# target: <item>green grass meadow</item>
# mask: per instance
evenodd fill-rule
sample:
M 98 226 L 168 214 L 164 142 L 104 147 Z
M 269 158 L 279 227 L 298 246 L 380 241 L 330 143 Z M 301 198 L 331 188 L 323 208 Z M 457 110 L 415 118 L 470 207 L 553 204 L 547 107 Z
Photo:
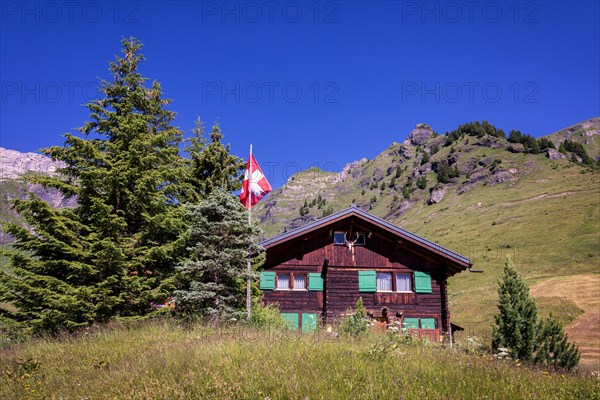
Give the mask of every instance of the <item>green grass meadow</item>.
M 0 350 L 0 399 L 326 399 L 580 399 L 600 399 L 600 382 L 597 378 L 571 374 L 550 373 L 531 369 L 513 362 L 497 360 L 488 355 L 471 355 L 457 347 L 451 349 L 431 344 L 389 344 L 385 336 L 351 339 L 329 337 L 323 332 L 316 334 L 274 331 L 268 332 L 237 326 L 219 329 L 200 324 L 185 329 L 170 321 L 153 321 L 133 327 L 119 326 L 106 327 L 77 336 L 34 340 Z

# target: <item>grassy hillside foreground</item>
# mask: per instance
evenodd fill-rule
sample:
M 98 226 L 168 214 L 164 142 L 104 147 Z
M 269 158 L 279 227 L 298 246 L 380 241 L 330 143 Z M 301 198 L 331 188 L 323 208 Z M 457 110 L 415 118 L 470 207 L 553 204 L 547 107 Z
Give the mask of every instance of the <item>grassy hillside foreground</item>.
M 237 327 L 217 330 L 202 325 L 186 330 L 167 322 L 153 322 L 134 328 L 120 327 L 91 332 L 78 338 L 42 339 L 0 350 L 0 399 L 178 399 L 201 398 L 228 399 L 456 399 L 520 399 L 525 398 L 548 399 L 600 399 L 600 382 L 597 378 L 549 373 L 530 369 L 486 356 L 469 355 L 456 348 L 452 350 L 431 345 L 409 345 L 385 346 L 381 337 L 359 340 L 327 338 L 323 333 L 312 335 L 278 332 L 258 332 Z

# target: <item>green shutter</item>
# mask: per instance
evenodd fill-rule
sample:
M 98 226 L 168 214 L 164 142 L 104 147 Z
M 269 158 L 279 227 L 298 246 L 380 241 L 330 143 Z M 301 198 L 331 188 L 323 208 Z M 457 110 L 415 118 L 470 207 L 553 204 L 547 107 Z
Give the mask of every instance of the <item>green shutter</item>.
M 264 271 L 260 273 L 260 289 L 263 290 L 274 290 L 275 288 L 275 272 L 272 272 Z
M 429 272 L 414 271 L 415 287 L 415 293 L 432 293 L 431 277 Z
M 308 276 L 309 281 L 308 284 L 308 289 L 311 291 L 323 291 L 323 279 L 320 273 L 309 273 Z
M 407 329 L 418 329 L 419 327 L 419 319 L 417 318 L 404 318 L 404 328 Z
M 421 318 L 420 323 L 421 321 L 421 328 L 424 329 L 435 329 L 435 319 L 433 318 Z
M 312 333 L 317 331 L 317 314 L 302 313 L 302 332 Z
M 282 318 L 286 321 L 290 330 L 298 330 L 298 314 L 296 313 L 281 313 Z
M 366 271 L 358 271 L 359 277 L 359 292 L 376 292 L 376 271 L 372 270 L 368 270 Z

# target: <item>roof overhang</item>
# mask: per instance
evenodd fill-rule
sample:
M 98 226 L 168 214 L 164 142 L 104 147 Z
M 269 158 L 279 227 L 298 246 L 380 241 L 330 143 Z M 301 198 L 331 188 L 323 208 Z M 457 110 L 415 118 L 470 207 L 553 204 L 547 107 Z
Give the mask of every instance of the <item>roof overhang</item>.
M 312 232 L 326 227 L 349 218 L 356 218 L 373 225 L 387 232 L 396 237 L 403 242 L 407 242 L 415 248 L 423 249 L 426 252 L 433 254 L 446 261 L 448 269 L 448 276 L 469 269 L 472 265 L 469 259 L 444 247 L 401 228 L 381 218 L 377 217 L 354 206 L 353 206 L 285 233 L 273 237 L 258 243 L 265 248 L 269 249 L 288 242 L 295 239 L 300 238 Z

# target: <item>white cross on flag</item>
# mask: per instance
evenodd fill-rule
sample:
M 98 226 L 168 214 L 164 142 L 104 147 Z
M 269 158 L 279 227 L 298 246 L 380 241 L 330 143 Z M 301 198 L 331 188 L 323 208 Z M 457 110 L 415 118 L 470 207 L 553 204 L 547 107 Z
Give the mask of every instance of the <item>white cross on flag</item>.
M 248 159 L 247 168 L 244 177 L 240 198 L 241 203 L 248 209 L 257 203 L 272 190 L 270 185 L 252 154 L 250 154 Z

